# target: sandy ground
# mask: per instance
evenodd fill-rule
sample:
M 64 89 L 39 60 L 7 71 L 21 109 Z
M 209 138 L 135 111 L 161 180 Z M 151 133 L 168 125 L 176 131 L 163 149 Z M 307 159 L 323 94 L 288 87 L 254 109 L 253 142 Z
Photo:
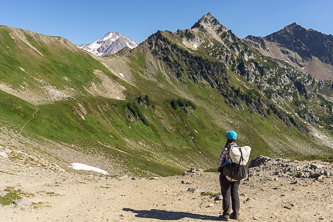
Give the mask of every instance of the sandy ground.
M 0 147 L 0 196 L 5 195 L 7 189 L 21 190 L 21 196 L 24 201 L 4 206 L 0 205 L 0 221 L 62 221 L 152 221 L 217 221 L 222 209 L 222 202 L 209 195 L 203 195 L 203 193 L 219 194 L 220 189 L 218 180 L 219 174 L 194 170 L 183 176 L 140 178 L 134 178 L 126 176 L 111 177 L 100 174 L 87 174 L 68 172 L 54 164 L 44 162 L 34 156 L 16 150 Z M 287 174 L 276 174 L 276 165 L 266 164 L 250 169 L 250 176 L 248 180 L 242 181 L 239 190 L 241 206 L 240 212 L 242 221 L 333 221 L 333 175 L 323 176 L 317 179 L 311 178 L 296 178 Z M 333 163 L 323 163 L 328 171 L 333 169 Z M 306 162 L 296 162 L 296 164 L 301 165 Z M 281 165 L 288 163 L 279 161 Z
M 202 195 L 202 192 L 219 193 L 218 173 L 198 172 L 183 176 L 143 178 L 137 178 L 125 177 L 113 178 L 100 175 L 85 175 L 50 169 L 40 166 L 25 165 L 13 159 L 0 157 L 0 195 L 8 187 L 23 190 L 21 196 L 28 204 L 20 206 L 14 204 L 0 207 L 0 221 L 92 221 L 218 221 L 218 216 L 221 212 L 221 200 L 214 201 L 214 197 Z M 273 177 L 267 176 L 272 172 L 268 171 L 264 174 L 251 176 L 248 181 L 242 181 L 239 192 L 241 203 L 241 221 L 333 221 L 333 177 L 326 177 L 321 181 L 308 178 L 300 179 L 289 176 Z

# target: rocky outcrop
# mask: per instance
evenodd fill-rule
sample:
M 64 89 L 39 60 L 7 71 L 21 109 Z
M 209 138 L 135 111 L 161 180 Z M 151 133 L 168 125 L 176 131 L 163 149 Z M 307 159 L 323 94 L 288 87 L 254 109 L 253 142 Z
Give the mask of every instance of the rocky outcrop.
M 255 159 L 251 160 L 250 167 L 250 176 L 256 174 L 260 174 L 266 172 L 270 172 L 270 176 L 283 176 L 281 175 L 289 176 L 293 176 L 299 178 L 318 178 L 322 180 L 323 177 L 333 177 L 333 169 L 332 165 L 328 162 L 310 161 L 301 161 L 286 159 L 279 158 L 275 159 L 268 157 L 264 156 L 260 156 Z
M 333 35 L 326 35 L 317 31 L 310 29 L 306 29 L 296 23 L 292 23 L 281 30 L 263 38 L 270 42 L 275 42 L 288 49 L 292 51 L 297 53 L 304 60 L 308 60 L 312 59 L 312 56 L 319 58 L 321 62 L 333 65 Z
M 194 82 L 197 83 L 204 81 L 206 81 L 212 88 L 216 89 L 223 88 L 223 86 L 219 80 L 227 78 L 227 70 L 225 66 L 221 63 L 215 62 L 211 60 L 204 58 L 200 56 L 196 56 L 190 53 L 186 50 L 180 47 L 173 43 L 160 31 L 149 37 L 147 42 L 151 51 L 154 56 L 163 61 L 168 68 L 171 75 L 176 78 L 180 81 L 184 83 L 189 79 Z

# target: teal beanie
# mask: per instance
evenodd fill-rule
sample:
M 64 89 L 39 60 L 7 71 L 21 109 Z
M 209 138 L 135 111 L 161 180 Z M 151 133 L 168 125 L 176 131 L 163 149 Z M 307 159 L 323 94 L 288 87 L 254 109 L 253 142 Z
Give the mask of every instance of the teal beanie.
M 236 140 L 237 138 L 237 133 L 234 131 L 228 131 L 226 134 L 228 139 L 232 141 Z

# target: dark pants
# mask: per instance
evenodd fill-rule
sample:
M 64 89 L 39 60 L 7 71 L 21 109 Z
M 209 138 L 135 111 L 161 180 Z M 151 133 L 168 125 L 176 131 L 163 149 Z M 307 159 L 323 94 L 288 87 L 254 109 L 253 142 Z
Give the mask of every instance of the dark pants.
M 234 214 L 239 213 L 240 204 L 239 199 L 238 189 L 239 187 L 240 181 L 232 182 L 230 182 L 221 172 L 220 177 L 220 181 L 221 191 L 223 199 L 223 205 L 222 207 L 223 211 L 223 215 L 229 215 L 231 210 L 230 205 L 230 198 L 231 196 L 232 204 L 232 209 Z

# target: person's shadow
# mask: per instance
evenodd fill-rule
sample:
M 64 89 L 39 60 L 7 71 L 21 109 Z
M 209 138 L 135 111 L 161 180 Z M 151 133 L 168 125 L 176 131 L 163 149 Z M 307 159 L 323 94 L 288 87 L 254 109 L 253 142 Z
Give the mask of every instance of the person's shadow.
M 190 218 L 203 220 L 208 221 L 215 221 L 219 220 L 218 217 L 205 215 L 190 213 L 182 212 L 168 211 L 155 209 L 147 210 L 136 210 L 128 208 L 123 208 L 124 211 L 129 211 L 138 214 L 134 216 L 137 217 L 154 219 L 163 220 L 179 220 L 183 218 Z

